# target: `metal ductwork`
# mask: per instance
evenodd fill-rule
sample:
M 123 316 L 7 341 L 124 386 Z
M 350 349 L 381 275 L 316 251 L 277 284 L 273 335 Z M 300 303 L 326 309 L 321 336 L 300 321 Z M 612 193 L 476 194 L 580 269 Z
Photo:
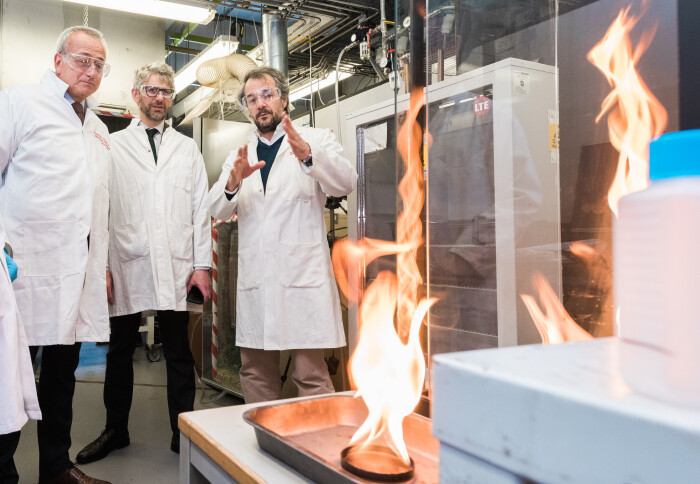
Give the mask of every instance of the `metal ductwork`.
M 263 37 L 263 59 L 264 65 L 279 69 L 287 79 L 289 74 L 288 63 L 288 42 L 286 18 L 266 13 L 262 15 Z

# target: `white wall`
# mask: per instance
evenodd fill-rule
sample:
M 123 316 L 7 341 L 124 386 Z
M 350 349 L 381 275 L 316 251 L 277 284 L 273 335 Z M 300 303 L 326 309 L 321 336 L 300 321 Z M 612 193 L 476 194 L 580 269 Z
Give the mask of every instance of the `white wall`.
M 247 143 L 248 134 L 252 132 L 254 128 L 253 124 L 204 118 L 202 121 L 202 132 L 200 148 L 203 156 L 208 177 L 210 188 L 215 183 L 221 172 L 221 168 L 226 158 L 231 151 Z
M 53 68 L 53 59 L 57 38 L 64 29 L 73 25 L 82 25 L 84 7 L 59 0 L 2 0 L 0 25 L 0 89 L 16 85 L 37 83 L 47 69 Z M 164 59 L 165 24 L 163 20 L 145 16 L 126 14 L 110 10 L 91 7 L 88 12 L 89 26 L 101 30 L 105 36 L 109 49 L 107 61 L 113 66 L 108 77 L 104 79 L 97 95 L 101 103 L 126 105 L 135 110 L 130 94 L 135 69 L 143 64 Z

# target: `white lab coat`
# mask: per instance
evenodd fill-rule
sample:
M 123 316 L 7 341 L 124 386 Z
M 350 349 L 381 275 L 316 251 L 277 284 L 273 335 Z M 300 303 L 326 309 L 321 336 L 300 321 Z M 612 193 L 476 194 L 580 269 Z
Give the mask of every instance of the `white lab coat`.
M 3 251 L 0 249 L 0 382 L 2 382 L 2 397 L 0 397 L 0 435 L 15 432 L 21 429 L 29 418 L 37 420 L 41 418 L 32 366 L 25 333 L 17 308 Z M 0 217 L 0 246 L 4 246 L 5 234 L 3 223 Z
M 155 163 L 145 128 L 139 125 L 135 118 L 127 128 L 112 135 L 113 152 L 110 191 L 111 198 L 109 263 L 113 279 L 114 304 L 110 306 L 110 316 L 132 314 L 146 310 L 186 310 L 186 281 L 194 267 L 211 267 L 211 237 L 210 218 L 205 205 L 208 183 L 203 159 L 195 142 L 169 126 L 164 130 L 158 150 L 158 164 Z
M 298 128 L 299 135 L 311 146 L 313 165 L 307 173 L 293 153 L 285 135 L 269 175 L 264 193 L 259 170 L 243 181 L 237 194 L 229 201 L 223 192 L 238 150 L 233 151 L 224 163 L 220 177 L 208 194 L 209 211 L 217 219 L 227 219 L 238 212 L 239 240 L 236 321 L 236 344 L 245 347 L 269 350 L 327 348 L 345 346 L 345 341 L 338 295 L 327 242 L 324 215 L 326 196 L 344 196 L 356 187 L 357 173 L 352 163 L 342 156 L 342 148 L 328 130 L 309 128 Z M 252 139 L 248 145 L 249 163 L 257 163 L 257 137 L 251 132 Z
M 64 95 L 68 86 L 49 70 L 38 85 L 8 88 L 0 93 L 0 170 L 4 174 L 0 193 L 0 209 L 19 270 L 17 280 L 12 284 L 30 345 L 73 344 L 77 341 L 107 341 L 109 336 L 105 275 L 108 241 L 107 225 L 109 208 L 108 182 L 109 174 L 109 135 L 106 127 L 91 110 L 87 109 L 83 126 Z M 94 99 L 88 98 L 88 108 L 96 104 Z

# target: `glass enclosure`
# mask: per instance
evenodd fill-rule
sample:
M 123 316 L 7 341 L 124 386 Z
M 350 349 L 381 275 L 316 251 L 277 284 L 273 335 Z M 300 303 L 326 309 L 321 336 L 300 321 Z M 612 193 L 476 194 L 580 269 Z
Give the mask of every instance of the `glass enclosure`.
M 238 270 L 238 226 L 236 221 L 224 221 L 214 220 L 212 229 L 213 249 L 213 294 L 211 304 L 211 313 L 204 320 L 202 346 L 202 378 L 208 384 L 242 397 L 242 392 L 239 375 L 241 364 L 240 349 L 235 345 L 236 299 L 236 285 Z
M 663 131 L 680 130 L 679 93 L 679 27 L 677 2 L 657 0 L 429 0 L 396 2 L 392 64 L 399 75 L 394 78 L 395 101 L 371 106 L 348 118 L 348 128 L 357 133 L 358 190 L 357 195 L 357 236 L 396 241 L 396 221 L 404 206 L 396 187 L 402 175 L 402 162 L 394 146 L 405 141 L 396 137 L 411 102 L 411 89 L 424 89 L 425 104 L 418 118 L 423 135 L 424 209 L 422 215 L 424 248 L 417 258 L 424 281 L 423 294 L 440 300 L 429 311 L 422 342 L 427 361 L 437 353 L 553 341 L 548 329 L 569 318 L 592 338 L 615 334 L 612 293 L 612 228 L 615 217 L 607 196 L 615 178 L 629 171 L 624 153 L 627 141 L 617 142 L 628 127 L 644 123 L 650 95 L 658 99 L 668 117 Z M 590 53 L 618 18 L 618 23 L 634 20 L 614 35 L 612 60 L 604 61 Z M 631 75 L 614 72 L 624 64 L 633 66 L 646 92 L 621 93 L 615 79 Z M 366 285 L 383 269 L 395 270 L 396 257 L 383 257 L 371 263 L 359 279 Z M 630 156 L 646 157 L 645 147 Z M 614 89 L 618 98 L 608 97 Z

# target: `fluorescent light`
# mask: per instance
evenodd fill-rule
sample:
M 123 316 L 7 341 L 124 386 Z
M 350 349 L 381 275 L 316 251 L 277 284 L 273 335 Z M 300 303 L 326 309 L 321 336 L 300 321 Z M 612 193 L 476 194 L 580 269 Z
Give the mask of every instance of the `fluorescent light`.
M 63 0 L 68 2 L 109 9 L 152 16 L 162 18 L 191 23 L 206 24 L 210 22 L 216 14 L 216 10 L 187 0 L 69 0 Z
M 327 76 L 320 80 L 313 80 L 313 91 L 316 92 L 321 89 L 335 84 L 336 71 L 331 71 Z M 289 101 L 292 102 L 303 97 L 311 95 L 311 84 L 306 84 L 301 87 L 291 92 L 289 96 Z M 351 76 L 351 73 L 341 72 L 338 76 L 338 80 L 340 81 Z
M 231 36 L 227 35 L 223 35 L 218 37 L 207 47 L 203 50 L 192 60 L 176 73 L 175 78 L 175 88 L 177 94 L 195 81 L 197 68 L 205 61 L 228 55 L 235 52 L 239 42 Z

